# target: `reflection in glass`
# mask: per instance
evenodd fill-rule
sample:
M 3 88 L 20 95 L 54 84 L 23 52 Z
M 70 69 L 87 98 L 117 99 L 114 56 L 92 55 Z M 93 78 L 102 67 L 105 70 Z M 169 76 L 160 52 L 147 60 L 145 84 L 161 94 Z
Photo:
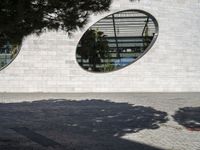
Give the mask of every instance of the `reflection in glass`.
M 8 37 L 4 34 L 0 33 L 0 69 L 4 68 L 6 66 L 15 58 L 18 53 L 19 49 L 19 45 L 17 44 L 11 43 L 11 42 Z
M 92 26 L 86 31 L 81 39 L 78 44 L 77 49 L 77 61 L 81 67 L 89 71 L 100 72 L 106 72 L 116 70 L 126 66 L 135 61 L 145 53 L 150 47 L 155 40 L 157 36 L 158 26 L 157 22 L 154 17 L 142 11 L 128 10 L 129 11 L 124 11 L 113 14 L 102 19 Z

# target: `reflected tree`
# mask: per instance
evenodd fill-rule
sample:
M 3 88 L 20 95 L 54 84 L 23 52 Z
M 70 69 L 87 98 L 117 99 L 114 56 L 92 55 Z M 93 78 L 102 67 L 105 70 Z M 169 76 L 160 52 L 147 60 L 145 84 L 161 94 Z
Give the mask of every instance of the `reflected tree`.
M 94 30 L 90 29 L 92 30 L 87 30 L 83 37 L 82 38 L 79 44 L 81 45 L 77 48 L 77 54 L 81 56 L 81 58 L 86 59 L 89 61 L 90 67 L 94 72 L 95 70 L 96 72 L 97 68 L 96 66 L 102 63 L 102 60 L 104 60 L 104 58 L 108 57 L 109 54 L 108 53 L 109 48 L 107 38 L 106 40 L 106 36 L 102 31 Z
M 109 7 L 111 3 L 111 0 L 100 0 L 102 1 L 96 0 L 5 0 L 0 3 L 0 64 L 0 69 L 4 67 L 11 62 L 16 55 L 18 51 L 24 37 L 31 34 L 35 33 L 38 35 L 42 33 L 47 30 L 64 30 L 70 35 L 75 31 L 82 28 L 87 22 L 90 14 L 109 10 Z

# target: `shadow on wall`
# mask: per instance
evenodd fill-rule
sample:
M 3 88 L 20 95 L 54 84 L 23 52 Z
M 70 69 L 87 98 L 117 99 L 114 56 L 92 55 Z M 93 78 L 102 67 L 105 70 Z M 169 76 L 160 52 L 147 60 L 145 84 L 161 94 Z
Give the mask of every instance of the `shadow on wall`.
M 0 149 L 8 149 L 6 150 L 15 149 L 30 149 L 27 143 L 20 141 L 16 142 L 18 136 L 24 135 L 23 136 L 41 146 L 41 148 L 32 146 L 31 149 L 37 149 L 37 150 L 49 147 L 60 149 L 81 150 L 154 150 L 158 150 L 158 148 L 132 141 L 130 141 L 120 138 L 127 133 L 135 133 L 145 129 L 155 129 L 159 128 L 159 124 L 167 122 L 167 113 L 156 110 L 150 107 L 136 106 L 126 103 L 117 103 L 105 100 L 93 100 L 71 101 L 56 99 L 54 100 L 47 100 L 37 101 L 30 103 L 25 102 L 21 103 L 0 104 L 0 130 L 9 130 L 13 132 L 14 136 L 4 139 L 0 133 Z M 15 143 L 12 143 L 14 139 Z
M 173 115 L 174 120 L 178 122 L 181 125 L 190 130 L 195 131 L 200 131 L 200 107 L 183 107 L 185 108 L 181 108 L 177 111 L 176 112 L 174 116 Z

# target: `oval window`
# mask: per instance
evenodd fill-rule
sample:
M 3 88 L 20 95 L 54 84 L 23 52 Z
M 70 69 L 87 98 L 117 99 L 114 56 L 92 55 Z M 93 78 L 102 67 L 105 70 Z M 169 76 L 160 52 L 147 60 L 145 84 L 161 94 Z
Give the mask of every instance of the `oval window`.
M 80 40 L 77 47 L 76 54 L 76 58 L 78 63 L 83 69 L 94 72 L 107 72 L 117 70 L 126 66 L 136 61 L 148 51 L 154 43 L 157 37 L 158 33 L 158 24 L 155 18 L 150 14 L 143 11 L 137 10 L 127 10 L 112 14 L 102 19 L 90 27 L 84 34 Z
M 21 44 L 16 44 L 19 42 L 15 42 L 9 39 L 10 38 L 5 35 L 7 34 L 0 33 L 0 70 L 2 70 L 3 69 L 13 61 L 17 55 L 19 51 L 20 47 Z

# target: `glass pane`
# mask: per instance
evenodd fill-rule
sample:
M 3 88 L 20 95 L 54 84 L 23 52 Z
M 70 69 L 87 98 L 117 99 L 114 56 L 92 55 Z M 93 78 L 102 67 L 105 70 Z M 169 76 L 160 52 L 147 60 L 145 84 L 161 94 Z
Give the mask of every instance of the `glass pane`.
M 20 45 L 19 44 L 15 44 L 15 42 L 11 42 L 9 39 L 5 34 L 1 33 L 0 34 L 0 70 L 2 69 L 12 62 L 13 59 L 15 58 L 19 51 L 20 47 Z
M 107 72 L 116 70 L 126 66 L 134 62 L 138 59 L 143 55 L 144 55 L 146 51 L 150 49 L 157 37 L 158 29 L 158 24 L 156 20 L 153 16 L 148 13 L 142 11 L 134 10 L 129 10 L 125 11 L 122 11 L 108 16 L 102 19 L 90 27 L 84 34 L 78 44 L 77 49 L 76 55 L 77 61 L 82 68 L 89 71 L 96 72 Z

